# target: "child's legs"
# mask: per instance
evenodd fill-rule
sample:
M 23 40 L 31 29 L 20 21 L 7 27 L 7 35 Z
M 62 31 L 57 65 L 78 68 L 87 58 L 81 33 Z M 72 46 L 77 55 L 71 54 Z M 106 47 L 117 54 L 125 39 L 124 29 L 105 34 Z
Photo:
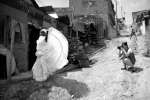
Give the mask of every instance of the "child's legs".
M 131 59 L 125 58 L 123 61 L 123 63 L 127 66 L 133 67 L 133 65 L 131 61 L 129 60 Z

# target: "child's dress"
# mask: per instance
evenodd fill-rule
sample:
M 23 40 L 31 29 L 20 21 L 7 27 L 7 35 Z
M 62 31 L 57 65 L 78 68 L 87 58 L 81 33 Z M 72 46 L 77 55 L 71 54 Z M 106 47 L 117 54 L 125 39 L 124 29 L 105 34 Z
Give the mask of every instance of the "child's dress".
M 134 53 L 138 52 L 137 51 L 137 38 L 134 34 L 131 38 L 131 48 Z

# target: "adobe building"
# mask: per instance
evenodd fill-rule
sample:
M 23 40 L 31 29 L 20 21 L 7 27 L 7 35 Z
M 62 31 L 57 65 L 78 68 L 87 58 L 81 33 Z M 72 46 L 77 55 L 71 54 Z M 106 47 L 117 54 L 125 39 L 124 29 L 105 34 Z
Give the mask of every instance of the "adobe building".
M 139 29 L 144 36 L 145 38 L 145 48 L 147 49 L 147 53 L 150 57 L 150 10 L 142 10 L 144 11 L 133 12 L 132 14 L 133 20 L 133 24 L 136 28 L 137 31 L 139 31 Z
M 0 50 L 0 66 L 1 64 L 0 71 L 0 80 L 7 79 L 11 77 L 14 73 L 12 72 L 17 69 L 20 73 L 23 72 L 30 71 L 36 58 L 35 54 L 36 48 L 36 40 L 38 39 L 39 35 L 39 31 L 42 26 L 50 26 L 51 20 L 52 19 L 41 10 L 38 7 L 34 1 L 35 0 L 10 0 L 12 1 L 6 0 L 1 0 L 0 3 Z
M 94 26 L 97 32 L 96 33 L 95 40 L 96 40 L 100 43 L 98 44 L 103 44 L 102 40 L 103 41 L 105 39 L 109 39 L 113 38 L 117 36 L 115 28 L 114 29 L 115 23 L 115 13 L 113 4 L 111 0 L 70 0 L 69 3 L 69 8 L 55 8 L 55 10 L 59 16 L 68 16 L 70 20 L 70 25 L 71 26 L 73 26 L 73 28 L 78 37 L 80 38 L 81 34 L 82 33 L 86 34 L 84 33 L 88 33 L 86 32 L 92 33 L 86 30 L 88 29 L 85 29 L 85 26 L 89 26 L 88 27 L 92 24 L 94 24 Z M 65 28 L 69 26 L 69 25 L 63 25 L 67 32 L 67 28 Z M 91 38 L 90 35 L 89 38 Z
M 117 36 L 116 32 L 114 28 L 115 22 L 115 15 L 114 6 L 111 0 L 70 0 L 70 7 L 72 7 L 74 16 L 82 16 L 82 15 L 84 16 L 93 15 L 97 17 L 98 18 L 102 19 L 104 21 L 103 23 L 107 26 L 105 27 L 107 32 L 104 33 L 106 38 L 112 38 Z M 100 25 L 99 28 L 101 27 Z

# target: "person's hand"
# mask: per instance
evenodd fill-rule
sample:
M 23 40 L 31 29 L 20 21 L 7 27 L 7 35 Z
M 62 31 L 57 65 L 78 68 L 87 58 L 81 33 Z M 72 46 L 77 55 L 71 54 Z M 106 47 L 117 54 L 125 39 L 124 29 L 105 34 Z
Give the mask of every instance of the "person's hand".
M 42 54 L 38 51 L 34 54 L 38 57 L 42 56 L 40 55 Z
M 123 56 L 119 57 L 120 60 L 124 59 L 123 58 Z

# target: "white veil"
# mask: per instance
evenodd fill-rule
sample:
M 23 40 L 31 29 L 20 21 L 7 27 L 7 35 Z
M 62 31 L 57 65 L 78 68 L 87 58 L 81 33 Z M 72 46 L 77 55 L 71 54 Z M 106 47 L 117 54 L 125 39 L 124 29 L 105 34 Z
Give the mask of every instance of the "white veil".
M 47 79 L 49 75 L 51 75 L 56 71 L 59 69 L 63 68 L 68 62 L 67 58 L 68 54 L 68 42 L 64 35 L 59 31 L 52 27 L 51 26 L 48 30 L 48 33 L 47 42 L 45 42 L 45 37 L 41 36 L 39 38 L 37 41 L 37 55 L 41 55 L 39 56 L 38 56 L 34 65 L 32 69 L 33 73 L 33 78 L 37 81 L 43 81 Z
M 56 29 L 52 27 L 51 26 L 48 30 L 48 45 L 49 45 L 54 49 L 50 52 L 52 52 L 53 60 L 55 62 L 53 62 L 57 69 L 59 69 L 65 66 L 68 62 L 67 58 L 68 56 L 68 42 L 66 38 L 61 32 Z

